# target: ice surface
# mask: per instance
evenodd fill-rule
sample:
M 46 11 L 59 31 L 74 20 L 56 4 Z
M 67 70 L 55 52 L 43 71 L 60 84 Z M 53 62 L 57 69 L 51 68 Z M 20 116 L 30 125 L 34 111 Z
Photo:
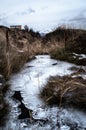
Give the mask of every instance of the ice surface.
M 18 74 L 12 77 L 11 81 L 12 85 L 12 88 L 16 90 L 17 89 L 19 89 L 22 93 L 22 95 L 24 99 L 24 101 L 30 109 L 36 109 L 36 107 L 40 106 L 41 102 L 41 101 L 38 97 L 39 94 L 41 89 L 46 83 L 50 76 L 55 76 L 57 75 L 62 76 L 67 75 L 72 73 L 73 72 L 68 69 L 73 66 L 75 65 L 71 64 L 70 64 L 66 62 L 58 61 L 51 59 L 50 58 L 48 55 L 43 56 L 39 55 L 40 56 L 36 56 L 36 59 L 25 65 L 23 70 Z M 30 67 L 27 69 L 28 66 L 34 66 L 30 68 Z M 52 65 L 54 64 L 56 63 L 56 65 Z
M 48 80 L 50 76 L 57 76 L 55 75 L 61 76 L 68 75 L 74 72 L 68 68 L 76 66 L 73 64 L 72 64 L 65 62 L 50 59 L 50 56 L 46 55 L 40 55 L 36 56 L 36 59 L 30 62 L 26 63 L 22 70 L 17 74 L 12 76 L 11 81 L 10 79 L 11 89 L 8 94 L 7 98 L 11 106 L 11 110 L 10 115 L 8 120 L 7 125 L 3 130 L 7 130 L 7 128 L 14 130 L 37 130 L 58 130 L 58 127 L 57 122 L 59 119 L 60 117 L 60 130 L 70 130 L 70 125 L 68 125 L 69 120 L 73 126 L 73 124 L 75 124 L 79 125 L 76 127 L 80 127 L 80 130 L 85 130 L 86 126 L 86 114 L 85 116 L 83 112 L 82 114 L 81 112 L 74 109 L 64 109 L 60 110 L 59 108 L 55 106 L 51 107 L 46 106 L 43 101 L 39 98 L 40 90 L 41 92 L 42 87 L 44 87 Z M 33 112 L 32 114 L 34 119 L 38 120 L 42 120 L 44 121 L 48 120 L 48 123 L 42 124 L 41 125 L 38 121 L 34 124 L 28 124 L 25 120 L 22 122 L 21 122 L 17 119 L 17 115 L 19 115 L 19 111 L 20 112 L 16 106 L 18 106 L 19 102 L 16 102 L 11 99 L 11 97 L 14 91 L 20 91 L 23 98 L 23 102 L 27 108 L 28 108 L 34 111 Z

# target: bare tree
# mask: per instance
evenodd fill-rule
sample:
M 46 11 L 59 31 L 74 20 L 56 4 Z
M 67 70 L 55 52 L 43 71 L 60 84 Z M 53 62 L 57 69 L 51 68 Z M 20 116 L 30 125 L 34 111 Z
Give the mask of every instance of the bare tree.
M 25 31 L 27 31 L 28 33 L 29 29 L 29 28 L 26 24 L 24 27 Z

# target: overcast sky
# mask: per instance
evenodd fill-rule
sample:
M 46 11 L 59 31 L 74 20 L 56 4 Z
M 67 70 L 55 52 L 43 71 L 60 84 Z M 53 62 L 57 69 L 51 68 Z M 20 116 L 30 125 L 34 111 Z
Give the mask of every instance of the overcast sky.
M 81 28 L 85 28 L 86 30 L 86 0 L 0 0 L 0 25 L 10 26 L 11 25 L 27 25 L 30 27 L 28 28 L 33 28 L 35 31 L 46 32 L 50 31 L 54 29 L 60 25 L 65 24 L 68 26 L 71 26 Z

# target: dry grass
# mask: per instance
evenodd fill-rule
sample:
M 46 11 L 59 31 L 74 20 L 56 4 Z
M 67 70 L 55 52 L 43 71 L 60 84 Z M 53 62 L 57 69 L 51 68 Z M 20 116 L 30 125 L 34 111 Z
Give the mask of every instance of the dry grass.
M 44 42 L 47 42 L 45 43 L 49 45 L 47 46 L 51 46 L 51 51 L 49 51 L 49 55 L 50 54 L 52 58 L 61 60 L 66 61 L 80 65 L 86 65 L 86 57 L 85 59 L 81 59 L 75 58 L 73 56 L 73 52 L 80 54 L 83 53 L 81 54 L 86 54 L 86 31 L 84 30 L 79 30 L 62 27 L 58 28 L 52 32 L 51 32 L 44 37 Z M 52 43 L 52 47 L 51 45 Z
M 7 79 L 12 74 L 10 73 L 17 72 L 27 61 L 27 60 L 31 59 L 37 52 L 41 52 L 41 50 L 39 50 L 43 47 L 40 48 L 40 44 L 38 43 L 39 39 L 37 42 L 37 46 L 36 44 L 32 44 L 32 39 L 31 35 L 27 32 L 18 30 L 13 30 L 13 31 L 7 28 L 3 27 L 1 28 L 0 29 L 0 73 L 2 73 Z M 33 37 L 33 41 L 35 41 L 34 39 Z
M 75 77 L 77 78 L 72 78 L 72 74 L 71 76 L 57 77 L 51 77 L 48 83 L 42 91 L 41 94 L 41 96 L 46 103 L 51 105 L 54 104 L 58 104 L 60 106 L 73 106 L 77 107 L 84 108 L 86 109 L 86 80 L 84 80 L 81 78 Z
M 30 44 L 27 42 L 23 41 L 22 43 L 22 47 L 18 45 L 14 44 L 14 42 L 10 42 L 9 44 L 9 48 L 3 48 L 3 55 L 2 59 L 3 61 L 1 66 L 2 66 L 3 73 L 6 77 L 7 78 L 9 77 L 11 73 L 16 72 L 24 65 L 25 62 L 26 64 L 27 60 L 32 59 L 35 55 L 40 54 L 47 54 L 45 53 L 49 54 L 52 50 L 53 51 L 58 48 L 58 45 L 54 43 L 55 44 L 51 44 L 50 46 L 43 45 L 41 41 L 42 40 L 37 40 L 37 39 L 31 44 Z
M 49 54 L 53 51 L 57 50 L 58 49 L 62 47 L 60 46 L 54 41 L 52 41 L 52 43 L 43 44 L 42 41 L 43 40 L 36 39 L 36 41 L 35 41 L 31 44 L 29 45 L 30 51 L 29 50 L 30 55 L 43 54 Z
M 9 44 L 9 48 L 7 47 L 5 47 L 1 50 L 4 52 L 1 52 L 2 56 L 0 60 L 1 60 L 1 65 L 0 72 L 1 70 L 5 77 L 6 75 L 7 79 L 9 77 L 11 73 L 16 71 L 20 68 L 21 68 L 22 65 L 27 61 L 28 55 L 28 49 L 27 44 L 22 48 L 21 49 L 15 46 L 11 43 Z
M 50 52 L 50 54 L 51 58 L 59 60 L 65 61 L 76 64 L 77 65 L 86 65 L 86 58 L 79 59 L 79 57 L 77 57 L 75 58 L 73 54 L 74 53 L 68 50 L 65 50 L 65 48 L 56 48 L 55 50 Z
M 5 99 L 4 98 L 6 93 L 9 88 L 9 84 L 6 84 L 4 80 L 4 82 L 2 86 L 0 86 L 0 126 L 3 126 L 4 125 L 6 120 L 5 119 L 6 116 L 9 112 L 9 105 L 7 104 Z
M 49 54 L 54 58 L 56 58 L 62 60 L 68 60 L 70 63 L 71 61 L 75 63 L 75 62 L 79 63 L 77 62 L 79 61 L 75 61 L 69 52 L 68 54 L 65 50 L 66 43 L 69 43 L 70 40 L 75 40 L 73 39 L 77 38 L 80 33 L 80 30 L 78 34 L 77 35 L 77 31 L 72 29 L 58 28 L 54 31 L 48 34 L 44 37 L 42 38 L 39 34 L 32 31 L 28 32 L 27 32 L 23 30 L 17 30 L 15 29 L 11 30 L 5 27 L 0 27 L 0 66 L 0 73 L 4 74 L 5 77 L 9 77 L 12 72 L 17 72 L 24 64 L 28 60 L 32 58 L 37 54 Z M 84 63 L 86 62 L 81 61 L 80 64 Z M 7 33 L 8 31 L 8 39 L 7 36 L 6 31 Z

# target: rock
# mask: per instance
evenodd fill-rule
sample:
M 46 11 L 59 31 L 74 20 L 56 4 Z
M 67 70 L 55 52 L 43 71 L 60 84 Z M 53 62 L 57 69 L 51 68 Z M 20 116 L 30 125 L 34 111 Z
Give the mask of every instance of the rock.
M 53 63 L 52 65 L 57 65 L 57 63 Z

